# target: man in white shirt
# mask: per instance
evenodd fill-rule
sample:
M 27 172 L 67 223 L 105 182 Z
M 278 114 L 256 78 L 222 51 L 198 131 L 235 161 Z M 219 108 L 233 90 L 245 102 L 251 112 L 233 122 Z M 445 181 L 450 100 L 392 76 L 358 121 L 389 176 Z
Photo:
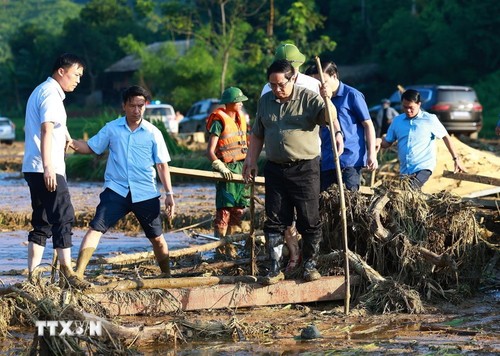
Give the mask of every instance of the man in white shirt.
M 78 280 L 71 267 L 72 226 L 74 221 L 74 211 L 71 201 L 66 178 L 64 157 L 67 144 L 71 139 L 68 132 L 66 123 L 67 117 L 63 101 L 65 97 L 65 92 L 72 92 L 79 83 L 84 71 L 83 61 L 75 55 L 66 53 L 57 58 L 54 64 L 51 77 L 35 88 L 30 96 L 27 104 L 25 122 L 25 152 L 23 160 L 22 171 L 30 189 L 33 213 L 31 221 L 33 229 L 28 236 L 28 264 L 29 278 L 32 282 L 34 270 L 40 265 L 47 239 L 52 237 L 53 247 L 57 252 L 62 274 L 61 283 L 67 282 L 78 288 L 83 287 L 86 283 Z

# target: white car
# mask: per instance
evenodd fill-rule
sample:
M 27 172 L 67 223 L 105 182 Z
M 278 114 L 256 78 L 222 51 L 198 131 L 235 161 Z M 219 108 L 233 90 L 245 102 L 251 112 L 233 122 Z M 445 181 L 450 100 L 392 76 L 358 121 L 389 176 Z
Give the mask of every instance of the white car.
M 144 115 L 145 119 L 151 122 L 158 120 L 163 122 L 167 131 L 167 132 L 175 134 L 179 132 L 178 126 L 178 122 L 176 119 L 176 114 L 173 106 L 168 104 L 163 104 L 155 103 L 146 105 L 146 109 Z
M 12 144 L 15 140 L 15 125 L 11 120 L 6 117 L 0 117 L 0 141 L 1 143 Z

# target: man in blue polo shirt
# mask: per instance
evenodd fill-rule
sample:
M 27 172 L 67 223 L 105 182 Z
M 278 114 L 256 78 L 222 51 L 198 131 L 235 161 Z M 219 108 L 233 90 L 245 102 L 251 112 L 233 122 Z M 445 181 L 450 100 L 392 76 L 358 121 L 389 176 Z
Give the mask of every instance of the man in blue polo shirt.
M 361 183 L 361 169 L 365 167 L 370 170 L 375 170 L 378 166 L 375 144 L 376 142 L 374 126 L 369 114 L 368 108 L 362 93 L 356 89 L 340 81 L 338 68 L 334 62 L 326 61 L 321 64 L 328 93 L 336 109 L 342 131 L 336 131 L 335 136 L 340 135 L 344 137 L 344 152 L 339 157 L 343 181 L 347 189 L 351 191 L 358 191 Z M 330 132 L 328 127 L 322 127 L 320 132 L 321 138 L 321 191 L 325 190 L 332 184 L 337 182 Z M 306 70 L 306 74 L 319 79 L 320 75 L 316 65 L 312 65 Z
M 421 100 L 420 93 L 414 89 L 409 89 L 402 94 L 401 100 L 403 113 L 395 118 L 389 127 L 386 135 L 382 139 L 381 148 L 389 148 L 396 140 L 398 143 L 398 155 L 400 163 L 400 174 L 403 176 L 410 176 L 411 180 L 411 186 L 416 189 L 420 189 L 430 177 L 436 165 L 436 153 L 435 142 L 436 138 L 443 140 L 451 155 L 454 162 L 454 172 L 465 172 L 465 169 L 456 151 L 447 131 L 435 115 L 421 110 Z

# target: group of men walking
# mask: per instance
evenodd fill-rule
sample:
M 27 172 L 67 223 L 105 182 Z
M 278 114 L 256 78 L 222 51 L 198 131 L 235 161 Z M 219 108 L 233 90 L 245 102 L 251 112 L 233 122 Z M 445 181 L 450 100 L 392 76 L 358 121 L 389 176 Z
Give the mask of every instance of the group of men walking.
M 240 88 L 230 87 L 222 93 L 221 102 L 224 106 L 213 112 L 207 122 L 208 141 L 207 154 L 214 168 L 226 179 L 217 183 L 216 194 L 215 236 L 224 237 L 240 225 L 244 210 L 249 204 L 248 186 L 230 181 L 233 173 L 242 174 L 247 183 L 259 174 L 258 161 L 261 151 L 265 148 L 267 160 L 264 167 L 266 220 L 264 224 L 270 267 L 262 283 L 273 284 L 285 278 L 282 269 L 284 243 L 288 245 L 290 253 L 288 271 L 303 265 L 303 279 L 311 281 L 321 278 L 317 268 L 322 231 L 319 209 L 319 194 L 336 182 L 334 151 L 339 155 L 343 181 L 349 190 L 356 191 L 361 186 L 361 169 L 375 170 L 378 166 L 376 149 L 388 147 L 397 140 L 402 174 L 410 176 L 415 188 L 421 187 L 430 176 L 436 162 L 434 142 L 437 137 L 443 139 L 454 161 L 456 171 L 465 171 L 445 129 L 436 117 L 420 110 L 420 95 L 410 89 L 402 95 L 402 114 L 393 118 L 385 136 L 378 137 L 362 93 L 340 81 L 338 67 L 332 62 L 321 62 L 324 79 L 321 83 L 319 69 L 312 64 L 303 75 L 299 70 L 306 58 L 293 44 L 282 44 L 277 48 L 274 61 L 267 69 L 267 82 L 262 91 L 251 133 L 242 111 L 243 102 L 249 99 Z M 169 251 L 162 232 L 161 215 L 161 194 L 157 184 L 157 171 L 165 193 L 164 203 L 168 217 L 173 217 L 175 204 L 168 164 L 170 157 L 161 132 L 142 117 L 150 94 L 141 87 L 133 86 L 124 91 L 121 101 L 125 116 L 109 122 L 94 136 L 86 141 L 72 139 L 66 127 L 66 114 L 63 103 L 65 93 L 75 90 L 84 71 L 84 63 L 75 55 L 63 54 L 55 63 L 51 77 L 34 90 L 28 102 L 26 117 L 26 151 L 23 163 L 23 171 L 31 193 L 33 211 L 32 218 L 33 230 L 29 233 L 28 266 L 31 278 L 42 257 L 46 239 L 51 237 L 59 258 L 63 280 L 78 288 L 87 288 L 90 284 L 83 278 L 85 269 L 102 235 L 127 213 L 133 212 L 151 243 L 158 263 L 165 276 L 170 276 Z M 74 214 L 65 177 L 64 153 L 68 146 L 82 154 L 100 154 L 108 149 L 104 188 L 94 217 L 80 247 L 76 271 L 71 266 L 71 230 Z M 302 237 L 302 250 L 297 247 L 296 230 Z

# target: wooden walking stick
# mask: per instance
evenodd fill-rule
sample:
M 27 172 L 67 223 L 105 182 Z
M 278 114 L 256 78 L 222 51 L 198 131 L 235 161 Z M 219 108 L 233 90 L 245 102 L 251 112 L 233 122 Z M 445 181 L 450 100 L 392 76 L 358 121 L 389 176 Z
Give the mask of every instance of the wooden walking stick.
M 250 184 L 250 229 L 251 251 L 251 257 L 250 262 L 251 266 L 251 276 L 255 276 L 257 271 L 255 251 L 255 178 L 253 175 Z
M 339 189 L 341 212 L 342 231 L 344 248 L 344 258 L 345 280 L 345 287 L 344 310 L 345 314 L 349 314 L 350 304 L 350 284 L 349 261 L 349 254 L 347 234 L 347 223 L 345 199 L 342 176 L 338 153 L 336 145 L 335 134 L 331 109 L 328 102 L 330 99 L 327 95 L 322 98 L 324 99 L 327 113 L 333 152 L 335 163 L 337 179 Z M 322 85 L 325 83 L 324 77 L 320 60 L 317 55 L 315 58 Z

